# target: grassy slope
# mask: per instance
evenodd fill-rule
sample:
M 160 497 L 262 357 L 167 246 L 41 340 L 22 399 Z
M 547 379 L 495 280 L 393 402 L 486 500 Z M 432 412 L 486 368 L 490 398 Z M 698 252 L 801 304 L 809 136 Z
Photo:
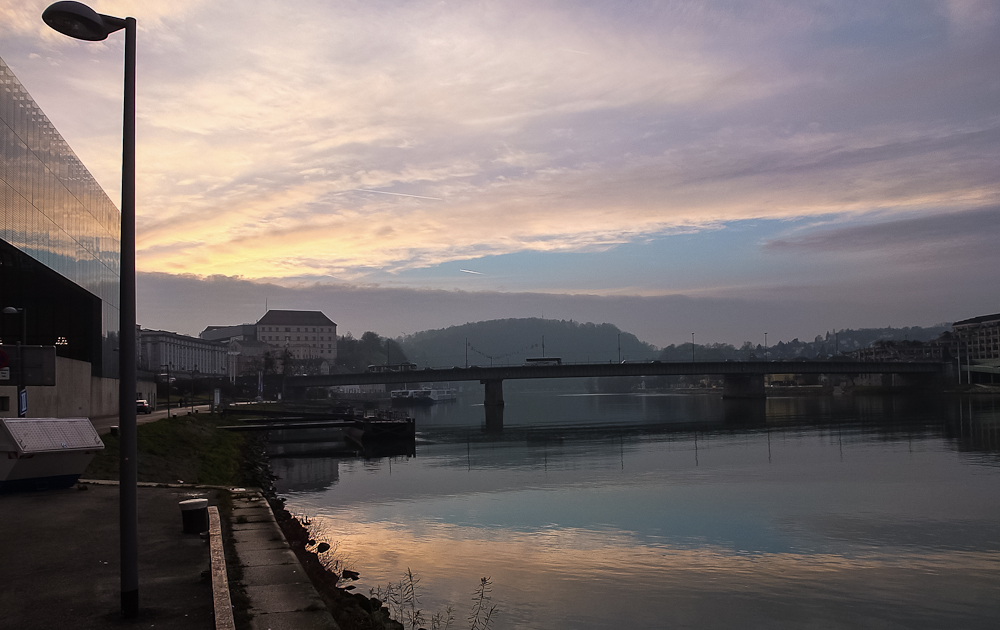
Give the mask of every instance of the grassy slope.
M 245 437 L 241 434 L 222 430 L 218 428 L 231 422 L 218 416 L 198 414 L 165 419 L 139 426 L 137 430 L 138 450 L 138 481 L 169 483 L 179 482 L 219 485 L 236 485 L 240 483 L 241 450 Z M 119 464 L 119 437 L 107 435 L 102 438 L 107 448 L 96 456 L 82 477 L 86 479 L 117 479 Z

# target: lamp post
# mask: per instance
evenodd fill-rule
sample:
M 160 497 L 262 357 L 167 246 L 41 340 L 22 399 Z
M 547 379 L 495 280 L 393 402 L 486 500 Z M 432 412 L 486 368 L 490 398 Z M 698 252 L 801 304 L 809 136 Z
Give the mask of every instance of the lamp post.
M 170 416 L 170 397 L 171 379 L 171 375 L 170 364 L 161 364 L 160 369 L 166 368 L 167 396 L 167 418 L 171 417 Z
M 27 405 L 27 399 L 24 374 L 24 359 L 22 347 L 27 345 L 26 332 L 26 312 L 25 308 L 11 307 L 6 307 L 2 310 L 4 314 L 20 314 L 21 318 L 21 335 L 18 342 L 18 368 L 17 393 L 18 417 L 26 417 Z
M 693 332 L 691 333 L 692 337 L 692 363 L 695 362 L 695 333 Z
M 194 414 L 194 407 L 195 385 L 195 380 L 197 372 L 197 364 L 195 364 L 191 374 L 191 413 Z
M 119 399 L 120 453 L 120 525 L 121 581 L 121 612 L 125 618 L 134 618 L 139 613 L 138 574 L 136 425 L 135 395 L 136 391 L 136 345 L 135 336 L 136 314 L 135 285 L 135 104 L 136 20 L 131 17 L 122 18 L 100 14 L 82 3 L 61 0 L 49 6 L 42 14 L 43 21 L 55 30 L 71 37 L 87 41 L 103 41 L 110 33 L 125 29 L 121 221 L 120 251 Z
M 768 332 L 764 332 L 764 343 L 765 361 L 769 360 L 768 359 L 768 353 L 767 336 Z

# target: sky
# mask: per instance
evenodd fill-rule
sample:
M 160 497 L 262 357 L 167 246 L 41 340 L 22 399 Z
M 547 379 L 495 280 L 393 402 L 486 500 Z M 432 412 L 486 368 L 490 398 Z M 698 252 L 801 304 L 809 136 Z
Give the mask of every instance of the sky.
M 1000 4 L 994 0 L 505 1 L 501 2 L 182 0 L 168 2 L 94 1 L 96 11 L 138 18 L 137 211 L 139 323 L 195 335 L 206 326 L 256 321 L 267 308 L 322 309 L 346 332 L 372 330 L 392 336 L 498 317 L 540 317 L 612 323 L 655 345 L 700 341 L 788 340 L 846 327 L 929 325 L 1000 311 Z M 48 29 L 39 18 L 47 2 L 0 0 L 0 54 L 116 204 L 120 196 L 122 35 L 98 43 L 78 42 Z

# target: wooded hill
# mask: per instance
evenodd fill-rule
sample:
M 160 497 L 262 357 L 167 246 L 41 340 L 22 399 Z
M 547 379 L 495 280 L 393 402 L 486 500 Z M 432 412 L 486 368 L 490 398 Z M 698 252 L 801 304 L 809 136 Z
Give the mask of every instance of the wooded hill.
M 544 356 L 561 358 L 565 362 L 651 361 L 696 361 L 763 360 L 765 356 L 763 341 L 745 342 L 740 346 L 723 343 L 695 344 L 693 356 L 691 343 L 673 345 L 660 349 L 611 324 L 580 323 L 575 321 L 529 318 L 492 320 L 419 332 L 396 339 L 403 354 L 420 367 L 482 366 L 523 364 L 526 358 L 543 356 L 542 344 L 544 339 Z M 774 360 L 802 358 L 818 358 L 849 354 L 878 340 L 909 341 L 930 341 L 951 328 L 948 324 L 930 327 L 872 328 L 829 331 L 809 341 L 780 341 L 775 334 L 766 350 L 766 359 Z
M 660 350 L 611 324 L 580 323 L 570 320 L 554 320 L 535 318 L 482 321 L 441 329 L 423 331 L 396 339 L 409 360 L 422 367 L 433 367 L 509 365 L 523 364 L 526 358 L 543 356 L 542 344 L 544 336 L 544 357 L 560 357 L 565 362 L 597 362 L 618 361 L 620 335 L 621 359 L 637 361 L 657 359 Z
M 756 343 L 747 341 L 738 348 L 731 344 L 717 343 L 695 346 L 693 355 L 691 344 L 670 345 L 661 350 L 659 361 L 691 361 L 693 357 L 697 361 L 755 360 L 775 360 L 803 358 L 813 359 L 847 355 L 859 349 L 867 347 L 876 341 L 931 341 L 950 329 L 950 325 L 942 324 L 934 327 L 872 328 L 829 331 L 824 335 L 818 335 L 811 341 L 801 341 L 797 338 L 790 341 L 775 341 L 773 337 L 766 349 L 762 339 Z

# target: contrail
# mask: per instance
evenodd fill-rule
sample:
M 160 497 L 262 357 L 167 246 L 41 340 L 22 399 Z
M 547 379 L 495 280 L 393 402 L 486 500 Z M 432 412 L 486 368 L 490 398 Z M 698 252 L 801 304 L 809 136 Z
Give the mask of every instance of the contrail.
M 373 193 L 389 195 L 396 196 L 409 197 L 421 199 L 434 200 L 443 200 L 443 198 L 439 198 L 433 197 L 399 193 L 366 189 L 350 189 L 354 191 Z
M 459 271 L 466 273 L 478 275 L 483 275 L 481 272 L 473 271 L 472 270 L 460 269 Z

